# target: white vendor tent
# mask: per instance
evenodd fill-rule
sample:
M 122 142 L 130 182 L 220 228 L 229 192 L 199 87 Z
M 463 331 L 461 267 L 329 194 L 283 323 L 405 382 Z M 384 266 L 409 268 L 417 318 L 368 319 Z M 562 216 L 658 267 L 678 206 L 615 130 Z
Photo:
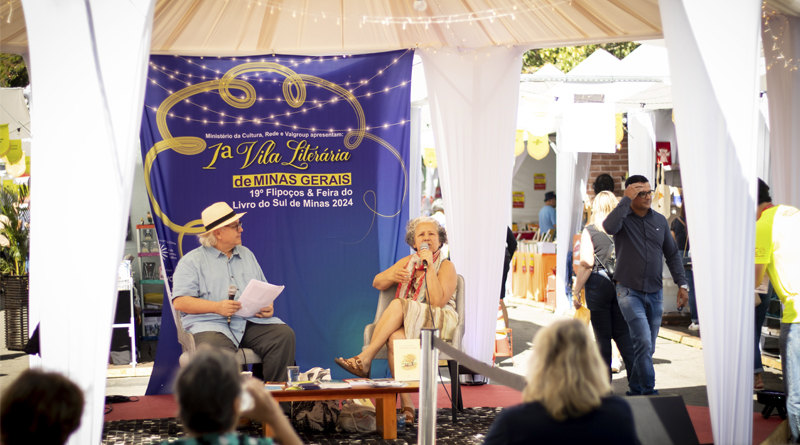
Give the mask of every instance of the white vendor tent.
M 105 374 L 118 261 L 122 254 L 149 54 L 221 55 L 230 56 L 271 53 L 312 55 L 374 52 L 416 47 L 424 65 L 443 191 L 449 209 L 448 222 L 454 262 L 467 280 L 466 352 L 482 361 L 490 361 L 497 302 L 493 297 L 500 285 L 503 234 L 510 205 L 510 186 L 522 53 L 533 48 L 664 38 L 667 46 L 680 153 L 693 233 L 693 256 L 698 292 L 710 298 L 699 302 L 713 431 L 716 443 L 749 443 L 752 439 L 752 332 L 746 328 L 754 318 L 752 305 L 755 210 L 758 34 L 799 33 L 797 3 L 785 0 L 760 1 L 622 0 L 339 0 L 9 0 L 0 7 L 0 51 L 23 54 L 29 63 L 35 95 L 33 109 L 34 154 L 37 175 L 32 233 L 31 324 L 41 321 L 42 368 L 64 372 L 84 389 L 87 401 L 82 424 L 69 443 L 98 443 L 101 437 Z M 800 167 L 800 136 L 791 123 L 798 121 L 799 72 L 775 64 L 766 77 L 776 86 L 770 106 L 771 157 L 781 160 L 773 182 L 777 200 L 798 206 L 800 179 L 789 174 Z M 587 153 L 564 152 L 559 160 L 559 195 L 575 194 L 575 180 Z M 73 268 L 64 267 L 64 255 L 52 254 L 68 238 L 73 241 L 68 261 L 94 273 L 81 284 L 81 296 L 64 294 L 64 285 L 75 280 Z M 775 53 L 765 45 L 768 60 L 800 60 L 796 39 L 786 39 Z M 93 124 L 91 137 L 77 136 L 72 115 Z M 574 216 L 559 212 L 559 225 L 570 226 Z M 74 175 L 90 162 L 93 175 Z M 83 323 L 86 318 L 108 322 Z

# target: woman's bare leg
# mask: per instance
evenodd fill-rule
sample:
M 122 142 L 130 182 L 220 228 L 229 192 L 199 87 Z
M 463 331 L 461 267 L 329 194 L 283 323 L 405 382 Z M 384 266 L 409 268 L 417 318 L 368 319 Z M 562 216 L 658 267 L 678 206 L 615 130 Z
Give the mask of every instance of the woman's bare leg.
M 389 305 L 380 318 L 373 333 L 371 341 L 367 348 L 356 356 L 362 361 L 364 371 L 369 370 L 371 361 L 387 341 L 392 334 L 403 326 L 403 306 L 401 301 L 395 299 Z M 355 366 L 355 363 L 350 364 Z

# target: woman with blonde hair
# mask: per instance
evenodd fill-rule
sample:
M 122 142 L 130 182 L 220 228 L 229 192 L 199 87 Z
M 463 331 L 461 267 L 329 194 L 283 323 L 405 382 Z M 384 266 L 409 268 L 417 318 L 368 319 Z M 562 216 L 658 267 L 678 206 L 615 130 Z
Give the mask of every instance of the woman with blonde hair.
M 580 260 L 573 290 L 573 302 L 576 309 L 581 307 L 580 295 L 581 289 L 585 289 L 585 298 L 587 306 L 591 313 L 591 324 L 601 356 L 607 365 L 609 382 L 611 378 L 612 338 L 616 343 L 624 362 L 631 394 L 638 394 L 642 392 L 634 365 L 635 352 L 627 323 L 619 307 L 613 277 L 615 262 L 615 249 L 613 238 L 604 231 L 603 222 L 608 215 L 617 206 L 618 200 L 610 191 L 603 191 L 596 195 L 592 203 L 592 219 L 581 235 Z
M 564 444 L 639 444 L 630 407 L 622 398 L 610 395 L 611 390 L 604 364 L 586 328 L 577 320 L 560 320 L 542 329 L 535 335 L 526 388 L 523 392 L 523 404 L 505 409 L 497 417 L 487 434 L 484 445 L 509 444 L 555 443 Z

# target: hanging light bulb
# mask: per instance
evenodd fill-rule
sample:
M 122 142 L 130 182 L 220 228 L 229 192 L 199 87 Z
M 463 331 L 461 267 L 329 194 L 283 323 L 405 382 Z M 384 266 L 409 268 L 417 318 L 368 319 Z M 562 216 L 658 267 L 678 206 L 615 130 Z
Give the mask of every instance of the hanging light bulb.
M 413 4 L 414 9 L 421 12 L 425 10 L 427 7 L 427 2 L 424 0 L 415 0 Z

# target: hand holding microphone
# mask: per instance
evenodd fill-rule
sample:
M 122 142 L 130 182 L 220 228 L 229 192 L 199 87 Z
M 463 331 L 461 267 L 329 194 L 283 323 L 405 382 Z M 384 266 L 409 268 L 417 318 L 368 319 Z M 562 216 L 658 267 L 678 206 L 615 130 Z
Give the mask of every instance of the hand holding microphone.
M 229 301 L 233 301 L 237 291 L 237 286 L 235 285 L 230 285 L 228 288 L 228 299 Z M 231 320 L 231 316 L 229 315 L 227 319 L 228 324 L 230 324 Z
M 420 244 L 419 255 L 423 262 L 423 265 L 427 268 L 429 264 L 427 257 L 431 257 L 432 259 L 432 255 L 430 252 L 429 248 L 429 244 L 425 242 L 424 242 Z M 423 258 L 423 252 L 427 255 Z

